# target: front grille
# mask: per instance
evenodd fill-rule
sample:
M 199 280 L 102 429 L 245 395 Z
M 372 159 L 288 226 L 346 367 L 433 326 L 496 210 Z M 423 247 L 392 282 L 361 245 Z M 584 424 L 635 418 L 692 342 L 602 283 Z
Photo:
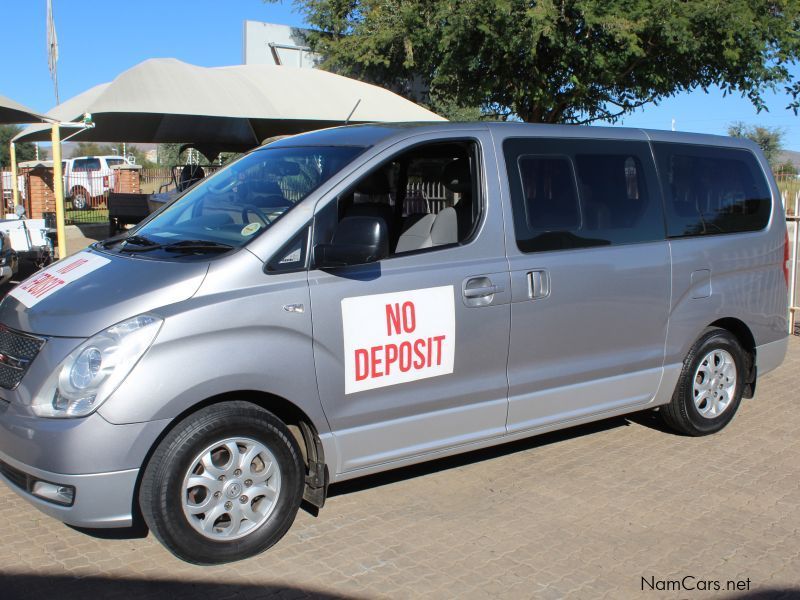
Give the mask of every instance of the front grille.
M 32 362 L 46 341 L 41 338 L 12 330 L 0 323 L 0 387 L 7 389 L 14 389 L 20 382 Z
M 14 468 L 0 460 L 0 473 L 13 484 L 27 492 L 30 492 L 30 485 L 29 476 L 25 473 Z

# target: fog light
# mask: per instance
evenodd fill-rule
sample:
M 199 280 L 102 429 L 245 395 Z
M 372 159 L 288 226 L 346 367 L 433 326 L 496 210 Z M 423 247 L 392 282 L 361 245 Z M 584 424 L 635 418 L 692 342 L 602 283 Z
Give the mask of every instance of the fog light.
M 36 496 L 45 500 L 59 504 L 70 506 L 74 503 L 75 488 L 71 486 L 62 485 L 41 481 L 34 481 L 31 493 Z

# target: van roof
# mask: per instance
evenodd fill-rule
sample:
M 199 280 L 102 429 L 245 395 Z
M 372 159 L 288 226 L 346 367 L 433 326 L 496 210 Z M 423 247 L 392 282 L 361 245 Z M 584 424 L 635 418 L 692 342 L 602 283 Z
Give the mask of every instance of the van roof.
M 519 123 L 511 122 L 420 122 L 416 123 L 390 123 L 351 125 L 319 130 L 287 137 L 271 143 L 269 147 L 286 147 L 302 145 L 331 145 L 372 146 L 398 138 L 404 138 L 411 134 L 428 134 L 442 132 L 488 130 L 501 139 L 509 137 L 547 137 L 634 140 L 685 143 L 754 149 L 758 146 L 746 139 L 715 135 L 633 128 Z

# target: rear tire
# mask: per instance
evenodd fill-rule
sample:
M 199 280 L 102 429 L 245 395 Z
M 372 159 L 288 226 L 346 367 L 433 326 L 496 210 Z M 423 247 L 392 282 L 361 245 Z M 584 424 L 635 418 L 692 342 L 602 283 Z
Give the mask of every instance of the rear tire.
M 678 433 L 691 436 L 701 436 L 715 433 L 723 429 L 733 418 L 740 404 L 745 383 L 747 359 L 746 354 L 735 336 L 725 329 L 712 327 L 705 330 L 687 355 L 674 393 L 670 403 L 659 408 L 659 416 L 666 425 Z
M 293 522 L 301 502 L 304 486 L 304 465 L 299 445 L 284 424 L 271 413 L 250 403 L 237 401 L 210 406 L 190 415 L 169 432 L 156 449 L 144 472 L 139 497 L 141 510 L 147 525 L 161 543 L 177 557 L 194 564 L 219 564 L 243 559 L 263 552 L 282 538 Z
M 78 210 L 84 210 L 89 208 L 90 201 L 90 197 L 88 193 L 85 189 L 81 187 L 77 187 L 72 190 L 70 195 L 71 197 L 73 209 Z

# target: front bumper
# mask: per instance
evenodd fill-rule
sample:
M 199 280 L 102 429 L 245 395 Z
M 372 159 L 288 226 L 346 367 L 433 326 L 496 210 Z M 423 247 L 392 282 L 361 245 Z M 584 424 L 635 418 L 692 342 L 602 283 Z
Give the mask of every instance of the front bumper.
M 124 527 L 132 524 L 137 478 L 149 452 L 170 421 L 166 420 L 122 425 L 111 424 L 96 413 L 84 418 L 66 419 L 45 419 L 26 414 L 21 406 L 0 400 L 0 478 L 13 490 L 43 512 L 70 525 L 95 528 Z M 31 493 L 34 481 L 74 487 L 73 505 L 67 506 L 42 499 Z
M 133 520 L 132 512 L 134 501 L 134 495 L 139 469 L 130 469 L 121 471 L 78 475 L 66 475 L 37 469 L 24 464 L 0 452 L 0 479 L 8 485 L 12 490 L 46 514 L 70 525 L 91 528 L 111 528 L 132 526 Z M 39 498 L 30 492 L 30 485 L 25 485 L 26 478 L 28 482 L 36 480 L 75 488 L 75 496 L 71 506 L 66 506 Z

